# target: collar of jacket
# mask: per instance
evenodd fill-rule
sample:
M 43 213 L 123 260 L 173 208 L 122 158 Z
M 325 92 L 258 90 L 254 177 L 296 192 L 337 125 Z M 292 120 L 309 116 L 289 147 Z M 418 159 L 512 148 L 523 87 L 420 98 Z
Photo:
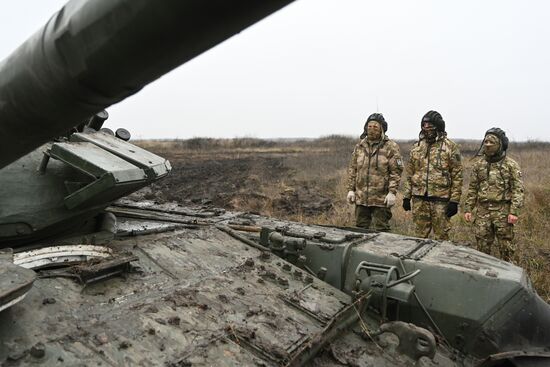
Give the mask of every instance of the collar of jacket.
M 382 145 L 380 144 L 386 142 L 390 139 L 384 134 L 382 138 L 379 140 L 373 143 L 377 145 Z M 369 144 L 368 137 L 364 137 L 360 142 L 359 145 L 363 146 L 363 147 L 367 148 Z
M 445 135 L 443 136 L 437 137 L 432 143 L 428 142 L 425 138 L 421 138 L 418 142 L 418 145 L 423 144 L 427 147 L 433 146 L 437 146 L 445 144 L 447 140 L 447 136 Z
M 445 141 L 447 138 L 447 132 L 439 132 L 436 137 L 434 141 L 431 143 L 428 142 L 425 136 L 421 130 L 419 137 L 418 144 L 422 143 L 420 142 L 424 142 L 427 144 L 434 144 L 440 141 Z
M 494 156 L 488 156 L 484 154 L 483 155 L 484 158 L 487 162 L 492 163 L 497 163 L 503 160 L 506 156 L 507 155 L 502 152 L 499 152 L 501 153 Z

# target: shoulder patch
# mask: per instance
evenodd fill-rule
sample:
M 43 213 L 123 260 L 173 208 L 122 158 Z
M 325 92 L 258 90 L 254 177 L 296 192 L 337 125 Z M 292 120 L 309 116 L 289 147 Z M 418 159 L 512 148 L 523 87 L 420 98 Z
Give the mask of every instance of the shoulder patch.
M 397 159 L 396 160 L 396 164 L 400 167 L 402 167 L 403 163 L 402 164 L 402 160 L 403 159 L 399 158 Z

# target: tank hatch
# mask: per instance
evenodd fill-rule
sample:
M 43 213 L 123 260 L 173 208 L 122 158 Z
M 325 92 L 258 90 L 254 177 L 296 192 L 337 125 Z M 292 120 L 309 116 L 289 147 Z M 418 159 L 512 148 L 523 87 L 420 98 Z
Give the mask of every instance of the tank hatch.
M 121 139 L 116 139 L 111 135 L 99 132 L 97 133 L 76 133 L 71 136 L 71 141 L 78 142 L 88 142 L 138 167 L 144 171 L 149 179 L 157 179 L 167 175 L 171 168 L 169 161 L 157 155 Z
M 79 208 L 92 202 L 106 202 L 114 200 L 128 192 L 133 191 L 167 174 L 171 168 L 167 160 L 122 140 L 101 132 L 94 133 L 78 133 L 71 135 L 71 142 L 64 142 L 54 143 L 48 151 L 48 155 L 94 178 L 92 182 L 68 195 L 64 199 L 65 206 L 69 209 Z

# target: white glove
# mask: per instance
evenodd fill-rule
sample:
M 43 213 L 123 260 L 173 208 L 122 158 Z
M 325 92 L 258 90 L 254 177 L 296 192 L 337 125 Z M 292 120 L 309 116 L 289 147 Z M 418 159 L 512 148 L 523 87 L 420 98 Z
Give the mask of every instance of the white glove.
M 356 199 L 355 192 L 353 191 L 349 191 L 347 195 L 347 201 L 349 204 L 353 204 L 354 203 Z
M 386 196 L 384 200 L 384 204 L 389 208 L 395 205 L 396 200 L 396 196 L 393 193 L 389 192 Z

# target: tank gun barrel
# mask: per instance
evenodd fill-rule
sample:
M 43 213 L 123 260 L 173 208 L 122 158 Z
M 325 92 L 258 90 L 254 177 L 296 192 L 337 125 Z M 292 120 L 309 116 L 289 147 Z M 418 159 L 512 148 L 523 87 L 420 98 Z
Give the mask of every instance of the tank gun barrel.
M 236 0 L 232 1 L 220 0 L 73 0 L 68 3 L 40 29 L 0 64 L 0 136 L 3 142 L 0 147 L 0 169 L 51 139 L 64 133 L 101 110 L 135 93 L 149 83 L 183 63 L 198 55 L 286 5 L 293 0 Z

